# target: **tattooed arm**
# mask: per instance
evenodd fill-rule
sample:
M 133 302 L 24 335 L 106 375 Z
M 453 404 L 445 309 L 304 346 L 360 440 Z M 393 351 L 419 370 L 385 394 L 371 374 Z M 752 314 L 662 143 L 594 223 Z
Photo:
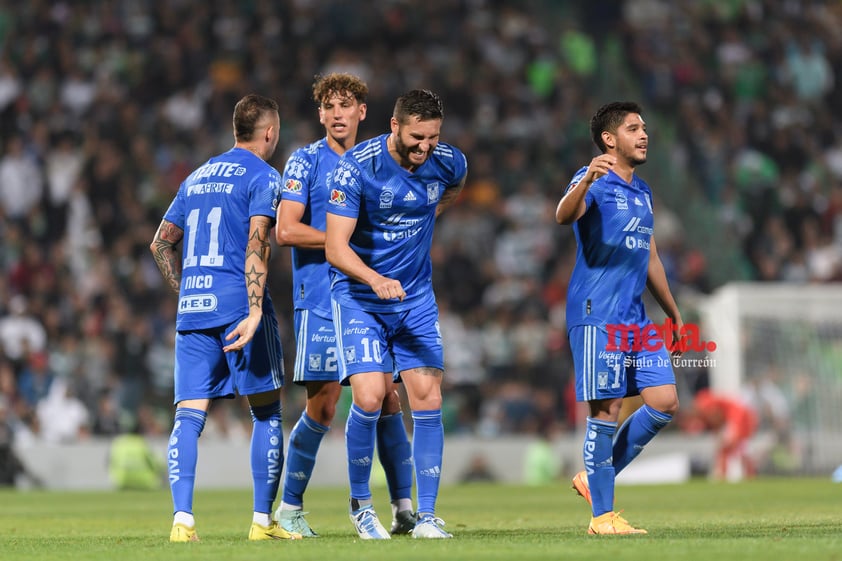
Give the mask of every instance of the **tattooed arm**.
M 182 273 L 182 261 L 180 253 L 176 249 L 183 237 L 183 230 L 174 224 L 164 219 L 161 223 L 150 246 L 154 259 L 165 281 L 175 293 L 179 293 Z
M 236 339 L 222 349 L 226 352 L 241 350 L 253 337 L 262 319 L 263 311 L 263 302 L 266 285 L 269 259 L 271 250 L 270 243 L 270 233 L 272 222 L 270 217 L 260 215 L 251 217 L 249 237 L 246 249 L 245 268 L 245 281 L 249 307 L 248 314 L 226 338 L 226 340 Z

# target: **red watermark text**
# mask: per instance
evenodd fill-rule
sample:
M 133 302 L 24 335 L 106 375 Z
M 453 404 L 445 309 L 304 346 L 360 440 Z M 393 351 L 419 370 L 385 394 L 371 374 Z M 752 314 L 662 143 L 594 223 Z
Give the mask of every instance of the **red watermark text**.
M 668 318 L 660 325 L 652 323 L 641 329 L 638 325 L 610 324 L 606 325 L 608 340 L 605 351 L 619 352 L 657 351 L 664 348 L 671 353 L 683 353 L 689 351 L 706 352 L 712 352 L 716 350 L 717 346 L 715 342 L 702 340 L 699 325 L 692 323 L 684 323 L 679 331 L 672 319 Z

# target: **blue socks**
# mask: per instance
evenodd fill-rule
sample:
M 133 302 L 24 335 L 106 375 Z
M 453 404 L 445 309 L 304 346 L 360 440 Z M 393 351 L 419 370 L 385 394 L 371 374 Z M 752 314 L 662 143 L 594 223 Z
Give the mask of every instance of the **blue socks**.
M 198 440 L 203 430 L 207 416 L 206 412 L 190 408 L 177 408 L 174 418 L 174 424 L 169 440 L 167 454 L 168 473 L 174 508 L 174 512 L 184 512 L 192 514 L 195 477 L 198 453 Z
M 415 471 L 417 486 L 417 513 L 422 514 L 434 514 L 440 480 L 443 449 L 444 435 L 441 409 L 436 410 L 413 411 L 412 416 L 414 425 L 412 449 L 415 462 Z
M 634 458 L 638 456 L 646 444 L 663 428 L 672 420 L 672 416 L 652 408 L 644 404 L 627 419 L 617 431 L 614 438 L 613 451 L 613 464 L 616 475 L 620 473 Z
M 583 453 L 585 466 L 592 499 L 592 512 L 594 517 L 613 511 L 614 495 L 615 471 L 612 460 L 613 437 L 617 429 L 617 423 L 602 421 L 588 417 L 587 422 Z
M 267 405 L 251 408 L 253 427 L 251 443 L 251 465 L 254 488 L 254 512 L 261 513 L 271 513 L 273 503 L 278 491 L 284 461 L 283 448 L 283 438 L 280 400 Z
M 385 472 L 391 500 L 406 499 L 411 499 L 412 475 L 413 467 L 411 446 L 409 442 L 403 420 L 402 411 L 391 415 L 380 416 L 377 426 L 377 449 L 380 462 Z
M 377 423 L 380 416 L 380 409 L 368 413 L 352 402 L 346 424 L 346 444 L 351 495 L 352 499 L 371 500 L 371 493 L 369 483 L 376 438 Z
M 316 456 L 322 440 L 329 428 L 316 422 L 304 411 L 291 432 L 286 461 L 286 472 L 284 480 L 282 501 L 289 505 L 303 506 L 303 496 L 313 472 Z
M 618 430 L 616 423 L 601 421 L 588 417 L 584 447 L 584 459 L 592 500 L 594 517 L 613 511 L 614 493 L 614 484 L 616 476 L 636 458 L 648 442 L 671 421 L 672 416 L 659 411 L 644 404 L 627 419 Z

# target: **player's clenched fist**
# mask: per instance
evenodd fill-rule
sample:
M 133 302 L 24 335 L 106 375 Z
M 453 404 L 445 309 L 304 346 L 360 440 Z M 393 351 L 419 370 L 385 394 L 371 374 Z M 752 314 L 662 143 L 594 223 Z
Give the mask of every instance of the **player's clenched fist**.
M 617 160 L 616 156 L 608 154 L 601 154 L 601 155 L 594 157 L 590 163 L 583 179 L 587 183 L 591 183 L 600 177 L 607 174 L 613 167 Z
M 385 277 L 381 277 L 378 281 L 372 284 L 372 288 L 379 298 L 385 300 L 397 298 L 402 301 L 406 295 L 401 283 L 397 280 Z

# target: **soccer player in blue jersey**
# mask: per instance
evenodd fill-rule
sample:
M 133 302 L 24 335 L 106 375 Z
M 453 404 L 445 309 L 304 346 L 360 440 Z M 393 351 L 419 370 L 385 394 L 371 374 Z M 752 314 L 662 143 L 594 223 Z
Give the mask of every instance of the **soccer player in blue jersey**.
M 313 98 L 318 104 L 319 118 L 327 133 L 324 138 L 297 150 L 290 156 L 284 170 L 276 233 L 277 243 L 292 246 L 294 299 L 297 348 L 293 381 L 305 387 L 307 394 L 306 408 L 291 432 L 284 477 L 282 501 L 275 515 L 276 520 L 288 531 L 301 533 L 305 537 L 317 536 L 304 517 L 303 496 L 312 474 L 321 441 L 334 417 L 340 393 L 337 347 L 331 312 L 329 268 L 324 252 L 325 228 L 328 191 L 326 184 L 327 175 L 333 171 L 341 155 L 355 145 L 359 123 L 365 118 L 368 87 L 359 77 L 345 73 L 333 73 L 317 78 L 313 85 Z M 408 534 L 416 522 L 411 499 L 412 475 L 411 450 L 403 421 L 399 396 L 389 380 L 377 427 L 378 455 L 386 473 L 393 510 L 392 534 Z
M 369 483 L 377 424 L 381 411 L 381 405 L 393 376 L 400 376 L 406 388 L 413 419 L 412 455 L 416 479 L 418 519 L 412 532 L 413 538 L 451 538 L 435 514 L 443 452 L 442 398 L 443 350 L 432 278 L 430 252 L 436 216 L 455 201 L 464 184 L 467 171 L 466 157 L 457 148 L 439 141 L 443 112 L 440 97 L 427 90 L 414 90 L 398 98 L 390 123 L 391 132 L 366 141 L 344 154 L 330 179 L 325 250 L 332 267 L 331 290 L 334 324 L 339 345 L 342 383 L 351 386 L 353 401 L 345 429 L 351 496 L 349 514 L 361 539 L 389 539 L 372 506 L 372 496 Z
M 266 283 L 270 248 L 270 230 L 274 224 L 281 177 L 267 162 L 278 144 L 280 123 L 277 102 L 254 94 L 245 96 L 236 104 L 233 116 L 234 148 L 207 161 L 184 180 L 156 232 L 150 247 L 160 271 L 171 288 L 179 294 L 176 326 L 174 383 L 176 412 L 167 452 L 169 480 L 175 509 L 170 542 L 198 541 L 193 514 L 193 497 L 199 440 L 212 399 L 233 398 L 236 393 L 247 396 L 252 416 L 251 462 L 254 490 L 254 512 L 248 538 L 254 540 L 301 538 L 282 529 L 270 516 L 283 468 L 283 441 L 280 392 L 284 374 L 281 343 L 276 318 Z
M 646 162 L 648 137 L 639 105 L 629 102 L 615 102 L 602 106 L 591 119 L 591 137 L 602 153 L 575 174 L 557 207 L 556 220 L 561 224 L 572 224 L 577 242 L 577 258 L 569 285 L 566 312 L 568 333 L 575 366 L 577 400 L 589 403 L 584 450 L 585 470 L 574 477 L 573 486 L 592 506 L 592 518 L 588 528 L 590 534 L 641 534 L 647 531 L 634 527 L 614 510 L 615 476 L 639 454 L 644 446 L 671 420 L 679 406 L 668 346 L 672 342 L 656 331 L 644 309 L 642 294 L 647 287 L 679 333 L 684 323 L 668 285 L 653 234 L 653 210 L 651 189 L 635 172 L 636 167 Z M 624 396 L 639 395 L 644 403 L 618 429 L 618 418 Z M 633 336 L 637 329 L 648 335 L 645 346 Z

